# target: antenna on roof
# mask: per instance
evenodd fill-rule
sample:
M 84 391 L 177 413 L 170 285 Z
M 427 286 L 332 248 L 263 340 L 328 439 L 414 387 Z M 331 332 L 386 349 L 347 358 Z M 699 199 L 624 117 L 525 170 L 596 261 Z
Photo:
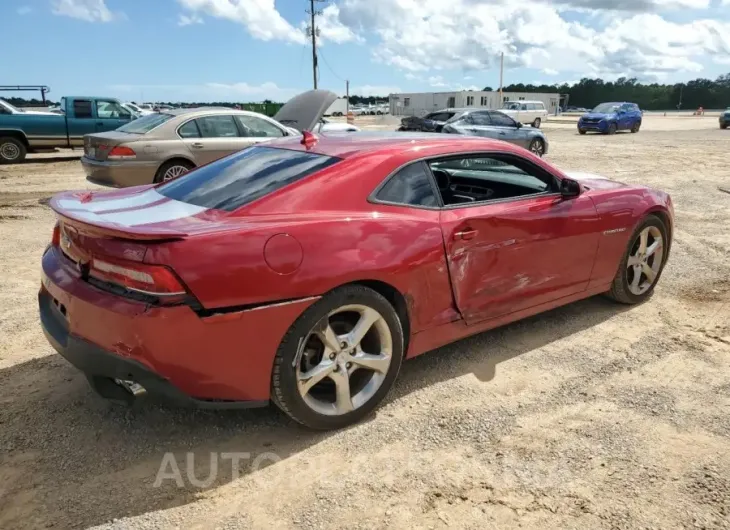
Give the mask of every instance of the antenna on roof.
M 300 143 L 306 147 L 306 149 L 310 149 L 312 147 L 318 142 L 318 137 L 311 132 L 303 129 L 302 133 L 303 137 Z

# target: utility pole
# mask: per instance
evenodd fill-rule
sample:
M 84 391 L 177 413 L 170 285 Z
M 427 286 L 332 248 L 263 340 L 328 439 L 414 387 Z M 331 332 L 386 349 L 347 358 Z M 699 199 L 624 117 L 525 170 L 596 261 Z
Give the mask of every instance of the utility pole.
M 499 105 L 501 109 L 503 102 L 503 81 L 504 59 L 504 52 L 501 53 L 500 68 L 500 77 L 499 92 L 500 98 Z
M 312 56 L 313 78 L 313 85 L 314 89 L 317 89 L 317 73 L 318 65 L 316 49 L 316 40 L 319 35 L 320 31 L 318 27 L 316 27 L 315 21 L 315 17 L 322 14 L 322 11 L 315 10 L 315 2 L 323 2 L 327 0 L 308 0 L 310 4 L 310 9 L 306 10 L 306 13 L 310 15 L 311 20 L 310 25 L 306 27 L 307 35 L 311 37 L 312 45 Z
M 349 113 L 349 80 L 346 80 L 346 111 L 345 115 L 347 116 Z

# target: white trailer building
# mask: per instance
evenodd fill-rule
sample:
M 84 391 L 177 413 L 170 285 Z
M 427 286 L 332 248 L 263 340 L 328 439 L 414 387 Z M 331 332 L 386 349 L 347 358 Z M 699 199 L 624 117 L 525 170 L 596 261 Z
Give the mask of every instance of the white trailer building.
M 421 116 L 431 112 L 447 108 L 480 107 L 491 110 L 501 108 L 504 102 L 525 100 L 532 101 L 542 101 L 549 114 L 557 114 L 561 99 L 559 93 L 525 93 L 503 92 L 501 102 L 499 92 L 495 91 L 488 92 L 482 91 L 460 91 L 458 92 L 445 92 L 401 93 L 389 95 L 390 111 L 393 116 Z

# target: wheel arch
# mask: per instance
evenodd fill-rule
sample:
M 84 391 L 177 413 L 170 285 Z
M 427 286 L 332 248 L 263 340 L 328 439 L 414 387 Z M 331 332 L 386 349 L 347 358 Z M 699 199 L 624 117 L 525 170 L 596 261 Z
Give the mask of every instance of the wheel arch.
M 176 154 L 166 159 L 161 161 L 157 167 L 155 174 L 155 179 L 157 179 L 161 169 L 167 164 L 172 162 L 181 161 L 186 163 L 192 165 L 192 168 L 196 168 L 199 166 L 190 158 L 182 155 Z
M 0 129 L 0 137 L 9 137 L 14 138 L 20 141 L 24 144 L 26 148 L 30 148 L 29 142 L 26 135 L 22 130 L 14 129 Z
M 396 312 L 403 328 L 404 344 L 404 357 L 407 353 L 410 340 L 411 329 L 410 316 L 410 309 L 407 297 L 392 285 L 381 280 L 363 279 L 340 285 L 334 289 L 352 285 L 359 285 L 370 288 L 381 295 L 392 305 Z

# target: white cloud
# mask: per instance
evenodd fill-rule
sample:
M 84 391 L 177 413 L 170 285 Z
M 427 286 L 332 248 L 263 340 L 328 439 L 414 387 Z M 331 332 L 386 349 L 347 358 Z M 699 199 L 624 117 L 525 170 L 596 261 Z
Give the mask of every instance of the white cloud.
M 339 8 L 335 3 L 323 8 L 321 16 L 316 18 L 316 24 L 320 31 L 320 37 L 325 41 L 331 41 L 335 43 L 342 43 L 352 41 L 361 42 L 365 41 L 349 27 L 343 24 L 339 19 Z
M 70 17 L 90 22 L 110 22 L 116 19 L 124 18 L 123 13 L 110 11 L 106 5 L 105 0 L 52 0 L 52 12 L 57 15 Z
M 286 21 L 276 9 L 274 0 L 178 0 L 178 3 L 194 15 L 204 15 L 229 20 L 243 25 L 254 38 L 265 41 L 280 40 L 302 44 L 306 43 L 306 38 L 303 32 Z
M 185 26 L 197 24 L 203 24 L 202 18 L 194 14 L 190 16 L 182 14 L 179 14 L 178 21 L 178 26 L 184 27 Z
M 697 20 L 686 23 L 670 22 L 653 11 L 681 7 L 707 7 L 709 0 L 556 0 L 525 4 L 502 0 L 339 0 L 339 20 L 356 33 L 374 35 L 370 42 L 374 60 L 410 73 L 412 79 L 453 71 L 498 69 L 500 53 L 504 53 L 506 69 L 524 67 L 543 71 L 547 76 L 570 72 L 571 76 L 599 76 L 609 79 L 624 75 L 646 79 L 661 78 L 676 72 L 696 72 L 702 69 L 702 59 L 730 55 L 730 23 L 713 20 Z M 563 9 L 591 9 L 601 14 L 600 30 L 581 22 L 565 20 Z
M 17 8 L 16 12 L 17 14 L 22 16 L 30 14 L 33 12 L 33 8 L 29 6 L 22 6 Z
M 428 78 L 428 82 L 431 87 L 441 88 L 446 87 L 448 86 L 443 77 L 439 75 L 440 76 L 432 76 Z
M 134 99 L 138 95 L 144 93 L 146 98 L 157 101 L 194 101 L 203 102 L 228 101 L 260 102 L 266 99 L 279 102 L 283 102 L 304 91 L 303 89 L 283 88 L 272 82 L 265 82 L 259 85 L 250 84 L 245 82 L 235 83 L 208 82 L 200 84 L 178 85 L 141 85 L 119 84 L 111 85 L 107 87 L 113 94 L 117 94 L 124 99 L 124 96 Z

